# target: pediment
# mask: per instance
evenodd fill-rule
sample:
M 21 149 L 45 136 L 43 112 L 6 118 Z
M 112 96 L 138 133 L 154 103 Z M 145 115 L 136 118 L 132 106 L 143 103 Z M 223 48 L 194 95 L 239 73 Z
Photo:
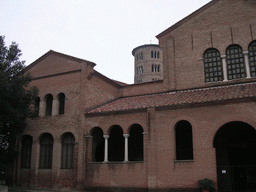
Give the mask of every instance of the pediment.
M 83 65 L 89 64 L 94 68 L 95 64 L 89 61 L 84 60 L 60 53 L 51 50 L 45 54 L 30 65 L 26 68 L 26 71 L 31 74 L 32 77 L 35 78 L 48 76 L 65 73 L 76 71 L 78 71 L 82 69 Z

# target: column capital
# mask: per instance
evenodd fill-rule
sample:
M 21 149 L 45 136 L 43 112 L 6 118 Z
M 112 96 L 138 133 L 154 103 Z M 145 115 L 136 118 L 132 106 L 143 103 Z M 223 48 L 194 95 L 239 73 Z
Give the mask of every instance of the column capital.
M 223 59 L 226 58 L 226 55 L 221 55 L 222 60 Z
M 244 56 L 245 55 L 248 55 L 249 53 L 249 51 L 243 51 Z
M 124 137 L 127 138 L 131 135 L 129 134 L 123 134 Z
M 111 136 L 108 135 L 103 135 L 104 138 L 107 139 Z

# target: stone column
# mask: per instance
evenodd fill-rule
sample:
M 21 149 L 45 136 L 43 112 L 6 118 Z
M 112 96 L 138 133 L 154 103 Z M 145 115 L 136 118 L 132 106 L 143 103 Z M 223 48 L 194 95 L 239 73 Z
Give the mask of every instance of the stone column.
M 249 52 L 248 51 L 244 51 L 243 54 L 244 54 L 245 62 L 246 71 L 247 77 L 245 78 L 251 78 L 250 70 L 249 59 L 248 54 Z
M 108 162 L 108 141 L 109 135 L 103 135 L 103 136 L 105 140 L 105 144 L 104 157 L 104 162 Z
M 127 162 L 128 162 L 128 140 L 129 134 L 123 134 L 123 135 L 125 138 L 125 150 L 124 161 Z
M 221 56 L 222 60 L 223 70 L 223 74 L 224 80 L 222 81 L 227 82 L 228 81 L 227 74 L 227 68 L 226 59 L 226 55 L 223 55 Z

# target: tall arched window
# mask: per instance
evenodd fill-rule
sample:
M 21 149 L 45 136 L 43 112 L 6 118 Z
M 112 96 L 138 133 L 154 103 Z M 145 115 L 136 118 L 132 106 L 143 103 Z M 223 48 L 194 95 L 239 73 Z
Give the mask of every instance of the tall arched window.
M 138 66 L 137 69 L 137 74 L 142 74 L 143 72 L 143 66 Z
M 251 77 L 255 77 L 256 75 L 256 41 L 252 41 L 254 42 L 251 42 L 248 49 L 249 51 L 249 55 L 250 69 Z
M 152 64 L 151 69 L 152 67 L 152 72 L 160 72 L 160 65 Z
M 103 132 L 101 128 L 97 127 L 96 127 L 92 129 L 92 135 L 91 133 L 92 137 L 92 161 L 100 162 L 104 161 L 104 149 L 105 145 L 103 136 Z
M 204 60 L 205 78 L 205 82 L 208 83 L 208 82 L 221 81 L 223 80 L 223 75 L 222 64 L 221 60 L 220 53 L 217 49 L 211 48 L 207 50 L 206 50 L 204 54 Z
M 40 155 L 39 164 L 39 168 L 52 168 L 52 162 L 53 144 L 53 139 L 52 135 L 48 133 L 44 133 L 41 137 L 40 144 Z
M 182 120 L 177 123 L 175 128 L 176 144 L 176 160 L 192 160 L 193 158 L 193 146 L 192 131 L 192 127 L 190 123 L 188 121 Z
M 67 169 L 71 169 L 73 168 L 74 156 L 74 149 L 75 139 L 72 133 L 65 133 L 62 140 L 62 149 L 61 164 L 61 168 Z
M 64 114 L 65 104 L 65 94 L 64 93 L 60 93 L 58 96 L 59 104 L 59 112 L 58 110 L 59 115 L 62 114 Z
M 110 132 L 109 143 L 108 153 L 109 155 L 109 161 L 124 161 L 124 140 L 123 131 L 121 127 L 116 125 L 112 127 Z
M 52 108 L 53 96 L 51 94 L 47 94 L 45 97 L 46 102 L 45 115 L 46 116 L 51 116 L 52 114 Z
M 33 140 L 31 136 L 30 136 L 27 135 L 23 136 L 21 144 L 22 144 L 21 153 L 21 168 L 30 168 L 31 164 L 31 156 L 32 146 Z
M 227 72 L 229 80 L 243 78 L 247 77 L 246 76 L 244 64 L 244 60 L 243 53 L 241 46 L 237 45 L 230 45 L 226 50 L 227 71 Z
M 131 161 L 143 161 L 143 129 L 140 125 L 136 124 L 134 125 L 132 125 L 128 139 L 128 160 Z

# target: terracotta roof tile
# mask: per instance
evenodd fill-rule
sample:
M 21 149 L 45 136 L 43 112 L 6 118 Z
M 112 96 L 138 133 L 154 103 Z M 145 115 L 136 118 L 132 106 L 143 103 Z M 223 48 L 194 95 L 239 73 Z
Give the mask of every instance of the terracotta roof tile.
M 250 83 L 234 85 L 223 86 L 208 88 L 197 89 L 191 90 L 179 91 L 164 93 L 148 95 L 120 98 L 112 101 L 94 109 L 87 111 L 86 114 L 93 114 L 113 112 L 122 111 L 134 110 L 139 109 L 145 109 L 151 107 L 164 107 L 169 106 L 173 107 L 181 105 L 198 104 L 203 103 L 224 101 L 233 100 L 231 99 L 251 98 L 256 96 L 256 90 L 255 92 L 256 82 Z

